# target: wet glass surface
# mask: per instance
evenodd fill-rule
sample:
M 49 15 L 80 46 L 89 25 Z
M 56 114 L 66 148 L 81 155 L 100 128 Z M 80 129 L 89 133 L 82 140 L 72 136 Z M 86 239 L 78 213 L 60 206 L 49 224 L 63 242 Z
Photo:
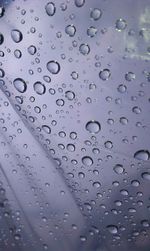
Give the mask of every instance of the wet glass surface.
M 0 227 L 0 251 L 117 251 L 150 251 L 150 92 L 150 0 L 51 0 L 0 0 Z

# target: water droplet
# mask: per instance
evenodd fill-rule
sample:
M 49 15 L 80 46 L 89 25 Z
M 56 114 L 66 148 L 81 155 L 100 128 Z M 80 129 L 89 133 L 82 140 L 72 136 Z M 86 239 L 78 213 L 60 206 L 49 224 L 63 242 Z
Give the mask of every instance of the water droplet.
M 82 179 L 85 178 L 85 174 L 83 172 L 79 172 L 78 175 L 78 177 Z
M 100 71 L 99 75 L 100 79 L 102 79 L 104 81 L 108 80 L 110 78 L 111 74 L 109 69 L 102 69 L 104 70 Z
M 106 141 L 105 144 L 104 144 L 107 149 L 111 149 L 113 146 L 112 142 L 110 141 Z
M 4 37 L 2 33 L 0 33 L 0 46 L 4 41 Z
M 81 44 L 79 48 L 80 53 L 84 55 L 88 55 L 90 52 L 90 48 L 88 44 Z
M 134 154 L 134 158 L 138 160 L 142 160 L 145 161 L 149 160 L 150 156 L 150 155 L 149 151 L 145 150 L 140 150 L 138 151 Z
M 46 92 L 46 88 L 44 84 L 43 84 L 39 81 L 38 81 L 34 83 L 33 87 L 35 92 L 40 95 L 44 94 Z
M 14 237 L 16 241 L 19 241 L 21 238 L 22 237 L 18 234 L 15 234 Z
M 128 119 L 124 117 L 121 117 L 120 119 L 120 123 L 123 125 L 127 125 L 128 123 Z
M 90 37 L 94 37 L 97 33 L 97 29 L 94 27 L 92 26 L 88 28 L 87 31 L 87 35 Z
M 76 6 L 77 7 L 81 7 L 85 4 L 85 0 L 76 0 L 74 1 Z
M 0 18 L 4 16 L 5 11 L 4 7 L 0 7 Z
M 55 14 L 56 10 L 55 4 L 52 2 L 50 2 L 46 4 L 45 9 L 48 16 L 53 16 Z
M 149 227 L 150 226 L 148 220 L 142 220 L 141 223 L 143 227 Z
M 68 144 L 67 146 L 67 150 L 70 152 L 74 152 L 75 150 L 75 145 L 73 144 Z
M 71 37 L 73 37 L 75 35 L 76 31 L 76 29 L 74 25 L 69 25 L 67 26 L 66 26 L 65 30 L 66 34 L 70 36 Z
M 96 181 L 98 182 L 94 182 L 93 185 L 93 187 L 98 188 L 101 186 L 100 182 Z
M 84 236 L 80 236 L 80 240 L 83 242 L 84 242 L 88 239 Z
M 23 93 L 27 90 L 27 86 L 26 82 L 22 79 L 20 78 L 18 78 L 13 81 L 14 86 L 18 92 Z
M 34 55 L 36 52 L 36 47 L 32 45 L 28 47 L 28 51 L 30 55 Z
M 51 132 L 51 128 L 50 127 L 46 125 L 42 125 L 42 129 L 43 129 L 45 133 L 50 134 Z
M 76 97 L 75 96 L 74 92 L 70 91 L 66 91 L 68 92 L 65 92 L 65 97 L 69 100 L 71 101 L 72 100 Z
M 13 29 L 11 32 L 11 36 L 14 42 L 17 43 L 21 42 L 22 38 L 23 40 L 23 36 L 21 32 L 22 31 L 16 30 L 18 29 Z
M 16 49 L 14 52 L 14 56 L 19 59 L 20 57 L 21 59 L 22 54 L 20 50 Z
M 137 187 L 141 184 L 140 183 L 138 180 L 132 180 L 131 183 L 132 186 Z
M 86 125 L 86 130 L 89 132 L 94 134 L 99 132 L 101 130 L 101 126 L 99 122 L 94 120 L 89 121 Z
M 128 196 L 128 194 L 129 194 L 127 190 L 122 189 L 121 191 L 120 189 L 120 193 L 124 196 Z
M 136 106 L 132 108 L 133 113 L 138 114 L 142 113 L 141 112 L 141 109 L 138 107 Z
M 54 74 L 58 74 L 60 70 L 60 66 L 58 62 L 56 61 L 49 61 L 47 64 L 47 68 L 50 73 Z
M 142 178 L 148 181 L 150 181 L 150 173 L 149 172 L 145 172 L 143 173 L 142 174 Z
M 112 234 L 117 234 L 118 232 L 118 227 L 114 225 L 108 225 L 107 227 L 108 231 Z
M 91 9 L 90 17 L 95 21 L 99 20 L 100 19 L 102 15 L 102 11 L 100 9 L 96 8 L 95 7 L 92 11 Z
M 86 166 L 91 166 L 93 163 L 93 159 L 91 157 L 87 156 L 86 156 L 82 158 L 82 163 Z
M 122 165 L 120 164 L 116 164 L 113 169 L 115 172 L 115 173 L 119 174 L 123 174 L 124 173 L 124 169 Z
M 135 78 L 135 74 L 133 72 L 129 72 L 125 74 L 125 79 L 130 82 L 134 80 Z
M 116 30 L 121 31 L 122 31 L 126 28 L 127 24 L 126 21 L 120 18 L 120 20 L 119 18 L 116 22 Z

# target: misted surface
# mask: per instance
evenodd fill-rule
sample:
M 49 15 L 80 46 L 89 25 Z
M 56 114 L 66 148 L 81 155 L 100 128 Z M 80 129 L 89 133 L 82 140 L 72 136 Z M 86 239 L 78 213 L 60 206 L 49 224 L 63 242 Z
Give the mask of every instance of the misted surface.
M 150 251 L 150 246 L 150 0 L 40 0 L 0 0 L 0 251 L 129 251 Z

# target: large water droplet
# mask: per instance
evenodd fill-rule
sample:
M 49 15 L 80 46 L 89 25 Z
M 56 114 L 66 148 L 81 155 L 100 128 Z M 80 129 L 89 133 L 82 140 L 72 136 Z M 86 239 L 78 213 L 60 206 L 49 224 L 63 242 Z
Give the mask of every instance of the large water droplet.
M 44 94 L 46 90 L 46 88 L 44 84 L 43 85 L 40 81 L 36 81 L 38 82 L 35 82 L 33 87 L 35 92 L 40 95 Z
M 71 37 L 73 37 L 75 35 L 76 31 L 76 29 L 74 25 L 69 25 L 67 26 L 66 26 L 65 30 L 66 34 L 70 36 Z
M 94 37 L 97 33 L 97 29 L 94 27 L 92 26 L 88 28 L 87 31 L 87 35 L 90 37 Z
M 0 33 L 0 46 L 4 41 L 4 37 L 2 33 Z
M 100 19 L 102 15 L 102 11 L 100 9 L 96 8 L 92 10 L 90 14 L 90 17 L 95 21 L 99 20 Z
M 25 92 L 27 88 L 27 84 L 26 83 L 23 79 L 19 78 L 18 78 L 14 80 L 13 83 L 15 87 L 18 92 L 23 93 Z
M 121 31 L 122 31 L 126 28 L 127 24 L 126 21 L 120 18 L 120 20 L 119 18 L 116 22 L 116 30 Z
M 93 133 L 97 133 L 101 130 L 101 126 L 99 122 L 97 121 L 92 120 L 90 121 L 86 124 L 86 130 L 89 131 L 89 132 L 95 134 Z
M 0 18 L 4 16 L 5 11 L 4 7 L 0 7 Z
M 79 48 L 80 53 L 84 55 L 88 55 L 90 52 L 90 48 L 88 44 L 81 44 Z
M 134 154 L 134 158 L 138 160 L 142 160 L 145 161 L 149 160 L 150 156 L 150 155 L 149 151 L 145 150 L 140 150 L 138 151 Z
M 49 61 L 47 64 L 47 69 L 48 69 L 50 73 L 54 74 L 58 74 L 58 73 L 60 70 L 60 66 L 58 62 L 56 61 Z
M 85 4 L 85 0 L 76 0 L 74 1 L 76 6 L 77 7 L 81 7 Z
M 30 55 L 34 55 L 36 52 L 36 47 L 32 45 L 28 47 L 28 51 Z
M 107 227 L 108 231 L 112 234 L 117 234 L 118 232 L 118 227 L 114 225 L 108 225 Z
M 45 133 L 50 134 L 51 132 L 51 128 L 50 127 L 46 125 L 42 125 L 42 129 L 43 129 Z
M 93 159 L 91 157 L 87 156 L 86 156 L 82 158 L 82 163 L 86 166 L 91 166 L 93 163 Z
M 50 2 L 46 4 L 45 9 L 48 16 L 53 16 L 55 14 L 56 10 L 55 4 L 52 2 Z
M 120 164 L 116 164 L 113 169 L 115 172 L 115 173 L 120 174 L 122 174 L 124 171 L 124 169 L 122 165 Z
M 149 172 L 145 172 L 143 173 L 142 174 L 142 178 L 146 180 L 150 181 L 150 173 Z
M 108 80 L 111 75 L 110 70 L 108 69 L 102 69 L 104 70 L 100 71 L 99 75 L 100 79 L 102 79 L 104 81 Z
M 19 30 L 15 29 L 14 28 L 11 32 L 11 36 L 14 42 L 18 43 L 23 39 L 23 35 L 22 34 Z

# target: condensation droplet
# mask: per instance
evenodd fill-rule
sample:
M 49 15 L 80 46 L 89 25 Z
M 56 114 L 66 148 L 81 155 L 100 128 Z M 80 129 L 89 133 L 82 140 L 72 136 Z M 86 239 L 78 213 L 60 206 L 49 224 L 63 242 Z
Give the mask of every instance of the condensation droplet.
M 108 231 L 112 234 L 117 234 L 118 232 L 118 227 L 114 225 L 108 225 L 107 227 Z
M 60 70 L 60 66 L 58 62 L 56 61 L 49 61 L 47 64 L 47 68 L 50 73 L 54 74 L 58 74 Z
M 33 87 L 35 92 L 40 95 L 44 94 L 46 92 L 46 88 L 44 84 L 43 84 L 39 81 L 38 81 L 34 83 Z
M 48 16 L 53 16 L 55 14 L 56 10 L 55 4 L 52 2 L 50 2 L 46 4 L 45 9 Z
M 25 81 L 21 78 L 18 78 L 13 81 L 14 86 L 18 92 L 23 93 L 27 90 L 27 85 Z
M 99 132 L 101 130 L 101 126 L 99 122 L 94 120 L 89 121 L 86 125 L 86 130 L 89 132 L 94 134 Z
M 65 30 L 66 34 L 70 36 L 71 37 L 73 37 L 75 35 L 76 31 L 76 29 L 74 25 L 69 25 L 67 26 L 66 26 Z
M 121 18 L 117 20 L 116 23 L 116 29 L 117 31 L 121 31 L 126 30 L 124 29 L 128 26 L 127 25 L 126 21 Z
M 91 9 L 90 17 L 95 21 L 99 20 L 100 19 L 102 15 L 102 11 L 100 9 L 96 8 L 95 7 L 92 11 Z
M 80 53 L 84 55 L 88 55 L 90 52 L 90 48 L 88 44 L 81 44 L 79 48 Z
M 150 155 L 149 151 L 145 150 L 140 150 L 138 151 L 134 154 L 134 158 L 138 160 L 142 160 L 145 161 L 149 160 L 150 156 Z
M 20 41 L 23 39 L 23 35 L 22 35 L 21 31 L 17 30 L 18 29 L 13 29 L 11 32 L 11 36 L 13 41 L 16 43 L 22 42 Z
M 4 40 L 4 37 L 2 33 L 0 33 L 0 45 L 3 44 Z
M 84 156 L 82 159 L 82 163 L 86 166 L 91 166 L 93 163 L 93 159 L 92 158 L 88 156 Z
M 85 0 L 76 0 L 74 1 L 76 6 L 77 7 L 81 7 L 85 4 Z
M 113 169 L 115 172 L 115 173 L 120 174 L 122 174 L 124 171 L 124 169 L 122 165 L 120 164 L 116 164 Z
M 148 172 L 143 172 L 142 174 L 142 178 L 148 181 L 150 181 L 150 173 Z
M 108 80 L 110 78 L 111 74 L 109 69 L 102 69 L 104 70 L 100 71 L 99 75 L 100 79 L 102 79 L 104 81 Z
M 51 132 L 51 128 L 50 127 L 46 125 L 42 125 L 42 129 L 43 129 L 45 133 L 50 134 Z

